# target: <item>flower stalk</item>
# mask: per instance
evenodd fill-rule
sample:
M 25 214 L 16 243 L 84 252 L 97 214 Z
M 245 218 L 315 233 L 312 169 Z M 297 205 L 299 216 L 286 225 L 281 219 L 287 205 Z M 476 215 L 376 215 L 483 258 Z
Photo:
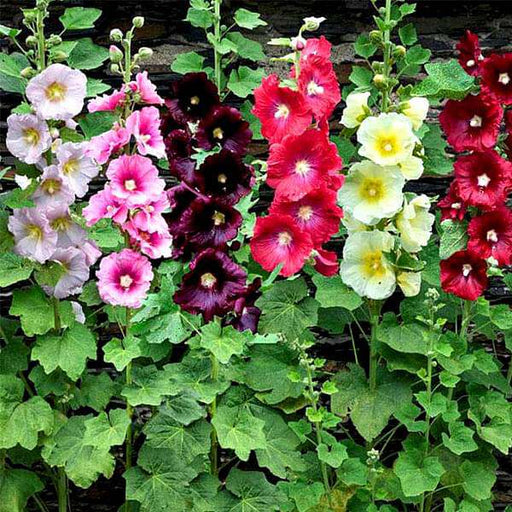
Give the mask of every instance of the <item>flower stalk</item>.
M 370 315 L 371 333 L 369 343 L 370 354 L 369 361 L 369 383 L 370 391 L 373 392 L 377 389 L 377 380 L 378 358 L 377 345 L 378 341 L 377 336 L 377 331 L 380 321 L 380 314 L 383 302 L 374 300 L 368 300 L 368 304 Z

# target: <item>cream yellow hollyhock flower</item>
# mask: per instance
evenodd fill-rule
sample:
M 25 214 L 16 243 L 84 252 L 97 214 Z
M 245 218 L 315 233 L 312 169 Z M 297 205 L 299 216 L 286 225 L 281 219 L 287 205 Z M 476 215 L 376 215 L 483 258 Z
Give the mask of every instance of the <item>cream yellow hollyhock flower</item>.
M 345 228 L 349 234 L 357 232 L 366 231 L 371 230 L 371 227 L 355 219 L 351 213 L 344 209 L 343 214 L 342 223 Z
M 360 125 L 361 123 L 371 112 L 368 106 L 368 99 L 371 93 L 367 92 L 362 93 L 352 92 L 346 97 L 346 106 L 343 111 L 341 120 L 341 124 L 348 128 L 354 128 Z
M 404 207 L 398 215 L 396 219 L 396 225 L 399 231 L 401 244 L 406 251 L 413 253 L 420 251 L 422 247 L 426 246 L 430 238 L 435 217 L 433 214 L 429 213 L 430 205 L 429 199 L 426 195 L 422 194 L 405 203 Z
M 399 272 L 397 276 L 397 282 L 402 291 L 406 297 L 412 297 L 418 295 L 421 287 L 421 272 Z
M 413 132 L 412 122 L 405 115 L 396 113 L 383 113 L 378 116 L 367 117 L 361 124 L 357 133 L 357 139 L 361 146 L 359 150 L 360 155 L 369 159 L 378 165 L 387 166 L 397 165 L 411 157 L 418 139 Z
M 340 190 L 338 197 L 340 205 L 356 220 L 368 225 L 376 225 L 381 219 L 392 217 L 401 209 L 403 202 L 402 188 L 406 182 L 398 167 L 383 167 L 368 160 L 352 165 L 352 166 L 343 186 Z
M 423 161 L 420 157 L 412 156 L 402 162 L 398 165 L 400 169 L 406 180 L 412 180 L 420 178 L 423 173 L 424 168 Z
M 384 255 L 392 250 L 394 243 L 394 239 L 392 235 L 386 232 L 374 230 L 374 231 L 357 232 L 350 235 L 346 240 L 343 252 L 343 258 L 340 268 L 340 274 L 344 283 L 349 286 L 361 296 L 376 300 L 385 299 L 392 295 L 396 287 L 396 276 L 392 265 Z
M 422 125 L 427 116 L 429 108 L 429 103 L 426 98 L 418 97 L 414 97 L 407 101 L 402 104 L 401 108 L 401 112 L 407 116 L 411 120 L 414 130 L 418 130 Z

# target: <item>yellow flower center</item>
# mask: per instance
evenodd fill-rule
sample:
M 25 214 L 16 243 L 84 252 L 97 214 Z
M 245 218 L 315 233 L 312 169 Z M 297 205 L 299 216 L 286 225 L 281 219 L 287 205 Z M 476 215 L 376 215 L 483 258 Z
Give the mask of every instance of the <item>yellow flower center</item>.
M 495 230 L 489 230 L 486 235 L 487 241 L 492 241 L 490 242 L 496 243 L 498 242 L 498 238 L 497 234 Z
M 307 205 L 302 205 L 299 209 L 297 214 L 300 219 L 306 221 L 310 220 L 313 214 L 313 210 L 311 206 Z
M 38 130 L 34 128 L 28 128 L 23 131 L 23 137 L 27 144 L 34 146 L 35 145 L 39 142 L 40 138 L 40 134 Z
M 309 163 L 305 160 L 301 160 L 296 163 L 295 168 L 295 172 L 300 175 L 304 176 L 310 171 L 310 167 Z
M 70 159 L 63 165 L 62 172 L 66 175 L 70 175 L 75 173 L 78 171 L 79 167 L 78 161 L 75 159 Z
M 45 93 L 48 100 L 52 102 L 58 102 L 63 100 L 66 92 L 66 88 L 63 84 L 56 82 L 51 83 L 46 89 Z
M 278 237 L 278 241 L 279 245 L 283 246 L 287 246 L 291 243 L 292 239 L 292 238 L 291 234 L 285 231 L 279 233 Z
M 491 180 L 489 176 L 485 173 L 477 177 L 478 186 L 482 187 L 484 188 L 488 186 Z
M 378 250 L 366 253 L 363 258 L 363 268 L 364 273 L 368 278 L 373 277 L 378 277 L 383 276 L 385 272 L 385 268 L 383 262 L 382 252 Z
M 463 276 L 466 277 L 469 275 L 472 270 L 472 266 L 469 264 L 467 263 L 463 265 L 462 270 Z
M 214 138 L 220 140 L 221 140 L 224 138 L 224 134 L 223 130 L 219 127 L 218 127 L 214 129 L 212 133 Z
M 501 73 L 499 76 L 498 80 L 501 84 L 506 85 L 508 85 L 510 82 L 510 77 L 508 73 Z
M 124 181 L 124 186 L 126 190 L 131 191 L 133 191 L 137 189 L 135 180 L 131 179 Z
M 225 223 L 225 216 L 223 213 L 216 211 L 215 212 L 212 217 L 215 226 L 219 226 Z
M 276 112 L 275 112 L 274 116 L 276 119 L 283 118 L 287 118 L 290 113 L 288 106 L 284 104 L 280 104 L 277 108 Z
M 227 182 L 227 176 L 224 174 L 222 173 L 218 175 L 217 179 L 219 183 L 224 184 Z
M 41 185 L 42 189 L 47 193 L 51 195 L 58 193 L 61 189 L 61 183 L 59 180 L 53 179 L 49 178 L 51 179 L 46 179 Z
M 475 115 L 471 118 L 470 122 L 470 126 L 474 128 L 483 126 L 482 125 L 482 117 L 478 116 L 479 115 Z
M 190 103 L 193 105 L 198 105 L 200 102 L 200 98 L 197 96 L 192 96 L 190 99 Z
M 383 138 L 380 142 L 379 147 L 380 145 L 380 151 L 382 155 L 389 156 L 396 152 L 396 140 L 391 138 Z
M 324 88 L 321 86 L 317 84 L 312 80 L 313 81 L 310 81 L 307 87 L 308 96 L 309 95 L 319 95 L 324 93 Z
M 208 272 L 208 273 L 203 274 L 200 279 L 201 285 L 206 288 L 209 289 L 214 288 L 212 287 L 216 284 L 217 280 L 214 275 Z
M 71 220 L 67 217 L 62 217 L 56 219 L 51 222 L 51 227 L 56 231 L 66 231 L 69 227 L 71 223 Z
M 30 224 L 26 226 L 26 232 L 28 237 L 38 240 L 41 240 L 43 235 L 42 229 L 37 225 L 35 224 Z
M 364 180 L 361 186 L 360 193 L 362 199 L 371 202 L 377 202 L 383 198 L 384 192 L 383 184 L 381 180 L 377 179 L 371 179 L 369 178 Z
M 122 275 L 120 278 L 120 286 L 126 289 L 130 287 L 133 282 L 133 278 L 130 275 L 126 274 L 127 275 Z

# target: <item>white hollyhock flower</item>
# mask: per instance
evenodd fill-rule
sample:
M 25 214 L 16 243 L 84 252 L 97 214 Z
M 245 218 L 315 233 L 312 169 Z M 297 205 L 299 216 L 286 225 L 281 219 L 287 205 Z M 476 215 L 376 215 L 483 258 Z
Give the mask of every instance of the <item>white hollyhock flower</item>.
M 412 180 L 420 178 L 423 173 L 424 168 L 423 161 L 420 157 L 412 156 L 407 159 L 399 163 L 398 165 L 400 169 L 406 180 Z
M 421 272 L 399 272 L 397 276 L 397 282 L 402 291 L 406 297 L 412 297 L 418 295 L 421 287 Z
M 48 127 L 45 121 L 32 114 L 11 114 L 7 119 L 8 129 L 6 139 L 6 145 L 11 154 L 28 164 L 34 164 L 39 161 L 43 153 L 50 148 L 52 141 Z
M 361 123 L 370 113 L 368 105 L 369 92 L 358 93 L 356 92 L 351 92 L 346 99 L 346 106 L 343 111 L 341 120 L 341 124 L 348 128 L 354 128 L 360 125 Z
M 430 238 L 435 217 L 433 214 L 429 213 L 430 205 L 429 198 L 425 195 L 420 195 L 405 203 L 403 210 L 397 215 L 396 224 L 400 234 L 400 239 L 402 247 L 407 251 L 412 253 L 420 251 L 422 247 L 426 246 Z
M 407 116 L 411 120 L 414 130 L 418 130 L 422 125 L 427 116 L 429 108 L 429 102 L 426 98 L 418 97 L 414 97 L 407 101 L 402 104 L 401 108 L 401 112 Z
M 85 151 L 88 146 L 88 142 L 80 143 L 67 142 L 62 144 L 56 149 L 57 161 L 57 166 L 59 170 L 64 177 L 66 182 L 76 195 L 78 197 L 83 197 L 87 192 L 89 182 L 98 175 L 99 168 L 92 158 L 86 156 Z

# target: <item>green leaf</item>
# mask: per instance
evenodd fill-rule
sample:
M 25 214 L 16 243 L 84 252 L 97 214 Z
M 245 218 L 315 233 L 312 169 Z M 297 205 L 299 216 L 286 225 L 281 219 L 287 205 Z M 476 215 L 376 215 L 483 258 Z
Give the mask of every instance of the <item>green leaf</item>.
M 171 70 L 175 72 L 175 73 L 184 74 L 191 72 L 197 72 L 202 71 L 205 59 L 204 57 L 193 51 L 179 54 L 175 57 L 171 65 Z
M 36 493 L 41 491 L 44 487 L 43 483 L 35 473 L 24 469 L 10 469 L 3 467 L 0 471 L 0 512 L 23 512 L 27 510 L 26 505 L 29 498 Z
M 70 405 L 74 410 L 82 407 L 88 407 L 100 412 L 106 408 L 114 394 L 118 394 L 118 384 L 112 381 L 111 377 L 106 372 L 96 374 L 86 374 L 81 379 L 81 383 L 80 388 L 75 388 L 73 397 L 70 401 Z
M 0 24 L 0 35 L 7 37 L 14 38 L 18 36 L 21 32 L 21 30 L 14 28 L 9 27 Z
M 348 486 L 355 485 L 362 486 L 366 485 L 368 478 L 368 466 L 364 464 L 357 458 L 349 458 L 343 462 L 338 473 L 339 477 L 344 484 Z
M 365 88 L 370 86 L 371 82 L 372 82 L 373 74 L 371 70 L 367 68 L 359 66 L 353 66 L 352 71 L 349 77 L 350 81 L 359 87 Z
M 124 241 L 119 229 L 114 226 L 111 219 L 102 219 L 94 225 L 88 232 L 90 238 L 95 241 L 100 249 L 106 249 L 115 250 L 121 247 Z
M 399 36 L 401 41 L 403 45 L 408 46 L 412 45 L 418 41 L 416 30 L 413 24 L 409 22 L 409 24 L 399 28 Z
M 357 151 L 356 147 L 348 138 L 344 138 L 340 136 L 336 136 L 331 139 L 336 145 L 336 146 L 345 166 L 350 162 Z
M 439 255 L 442 260 L 449 258 L 453 253 L 466 248 L 468 239 L 467 230 L 467 224 L 464 222 L 455 221 L 448 219 L 441 223 L 442 232 L 441 235 L 439 251 Z
M 252 30 L 253 29 L 259 26 L 266 26 L 267 24 L 265 21 L 260 19 L 260 14 L 255 12 L 250 11 L 243 8 L 239 8 L 235 13 L 234 18 L 235 23 L 240 27 Z
M 231 32 L 226 36 L 228 40 L 235 44 L 237 49 L 237 52 L 241 58 L 255 62 L 263 61 L 266 57 L 262 46 L 259 42 L 247 38 L 238 32 Z
M 29 62 L 23 54 L 15 52 L 9 55 L 0 51 L 0 89 L 9 92 L 23 94 L 28 83 L 27 79 L 21 77 L 21 71 L 25 68 L 29 66 Z
M 130 335 L 121 340 L 121 339 L 116 338 L 111 339 L 108 343 L 103 346 L 104 358 L 105 361 L 113 364 L 118 371 L 123 371 L 130 362 L 141 355 L 140 341 L 137 337 Z
M 364 58 L 368 58 L 375 54 L 377 50 L 377 46 L 371 42 L 369 36 L 365 34 L 360 34 L 357 38 L 354 44 L 354 47 L 356 54 Z
M 343 462 L 348 458 L 347 449 L 344 445 L 339 442 L 333 442 L 330 446 L 324 443 L 319 444 L 317 447 L 317 451 L 319 460 L 325 463 L 334 468 L 339 468 Z
M 56 334 L 48 334 L 38 337 L 32 352 L 33 359 L 39 360 L 48 375 L 57 368 L 61 368 L 72 380 L 76 380 L 84 372 L 86 365 L 87 358 L 96 359 L 96 340 L 94 335 L 86 326 L 77 323 L 65 331 L 62 335 Z
M 38 287 L 31 287 L 31 288 L 20 290 L 14 290 L 13 297 L 9 313 L 14 316 L 19 316 L 21 320 L 21 326 L 27 336 L 32 336 L 36 334 L 44 334 L 54 327 L 53 307 L 42 290 Z
M 327 277 L 317 273 L 313 276 L 313 282 L 317 288 L 315 296 L 321 307 L 325 308 L 334 307 L 341 307 L 354 312 L 364 301 L 352 290 L 347 287 L 342 281 L 339 275 Z
M 103 412 L 96 417 L 86 420 L 85 423 L 84 445 L 88 445 L 103 449 L 108 449 L 113 446 L 123 445 L 127 429 L 131 422 L 130 418 L 125 409 L 111 409 L 109 413 Z
M 85 115 L 78 120 L 79 125 L 87 139 L 88 139 L 101 134 L 111 129 L 114 122 L 118 121 L 119 117 L 118 115 L 112 112 L 93 112 Z
M 201 330 L 201 334 L 199 338 L 200 346 L 211 352 L 220 363 L 227 364 L 233 355 L 241 355 L 248 341 L 248 334 L 240 332 L 230 325 L 223 328 L 217 323 L 212 322 L 204 326 Z
M 386 313 L 377 330 L 377 336 L 379 340 L 398 352 L 409 353 L 426 355 L 428 348 L 428 341 L 427 337 L 429 333 L 425 327 L 417 323 L 409 323 L 399 324 L 393 313 Z
M 280 483 L 280 485 L 286 490 L 288 495 L 297 508 L 298 512 L 305 512 L 315 510 L 315 506 L 319 504 L 321 499 L 325 494 L 325 490 L 323 484 L 317 481 L 312 483 L 306 483 L 299 480 L 296 480 L 292 482 Z
M 91 38 L 82 38 L 77 41 L 77 43 L 69 54 L 67 60 L 68 64 L 72 67 L 82 70 L 88 70 L 98 68 L 108 58 L 109 54 L 108 49 L 105 48 L 94 43 Z
M 459 469 L 460 473 L 464 480 L 463 485 L 464 489 L 469 495 L 477 500 L 484 500 L 492 497 L 492 490 L 497 478 L 495 472 L 484 464 L 480 462 L 474 462 L 466 459 L 460 466 Z
M 449 428 L 450 436 L 443 432 L 442 435 L 443 443 L 449 450 L 458 455 L 469 452 L 472 452 L 478 449 L 478 446 L 473 439 L 474 431 L 470 428 L 466 426 L 461 422 L 454 422 L 449 424 Z
M 250 95 L 255 88 L 259 86 L 264 75 L 264 70 L 260 69 L 256 69 L 254 70 L 246 66 L 241 66 L 236 69 L 232 69 L 227 86 L 237 97 L 245 98 Z
M 133 406 L 147 405 L 160 406 L 163 396 L 170 393 L 170 383 L 168 377 L 165 372 L 159 371 L 154 364 L 142 367 L 137 367 L 133 369 L 132 384 L 124 387 L 121 394 L 126 398 L 129 404 Z
M 185 21 L 189 22 L 192 26 L 200 28 L 206 29 L 210 28 L 213 24 L 214 18 L 213 14 L 209 11 L 196 9 L 192 7 L 188 9 L 187 14 Z
M 428 124 L 428 130 L 422 139 L 422 143 L 425 150 L 424 161 L 424 174 L 430 174 L 446 176 L 453 172 L 453 162 L 446 153 L 447 143 L 443 136 L 439 125 L 435 124 Z
M 85 29 L 94 28 L 94 23 L 101 15 L 101 10 L 94 8 L 72 7 L 66 9 L 59 19 L 65 30 L 83 30 Z
M 87 77 L 86 93 L 86 97 L 89 98 L 97 96 L 110 90 L 111 86 L 100 80 L 95 78 Z
M 0 287 L 6 287 L 18 282 L 29 278 L 34 268 L 34 263 L 13 253 L 2 253 L 0 256 Z
M 205 409 L 197 401 L 193 396 L 185 391 L 183 394 L 173 397 L 160 407 L 160 411 L 164 413 L 177 422 L 187 425 L 205 416 Z
M 261 123 L 257 117 L 252 113 L 253 104 L 249 101 L 251 100 L 247 100 L 241 105 L 240 110 L 244 119 L 249 122 L 250 128 L 253 133 L 253 140 L 262 140 L 263 138 L 261 131 Z
M 490 318 L 494 325 L 503 331 L 507 330 L 512 329 L 512 310 L 509 305 L 505 304 L 501 304 L 490 307 Z
M 431 55 L 431 51 L 422 47 L 421 45 L 415 45 L 407 50 L 406 54 L 405 59 L 408 65 L 412 65 L 412 66 L 424 64 L 430 59 Z

